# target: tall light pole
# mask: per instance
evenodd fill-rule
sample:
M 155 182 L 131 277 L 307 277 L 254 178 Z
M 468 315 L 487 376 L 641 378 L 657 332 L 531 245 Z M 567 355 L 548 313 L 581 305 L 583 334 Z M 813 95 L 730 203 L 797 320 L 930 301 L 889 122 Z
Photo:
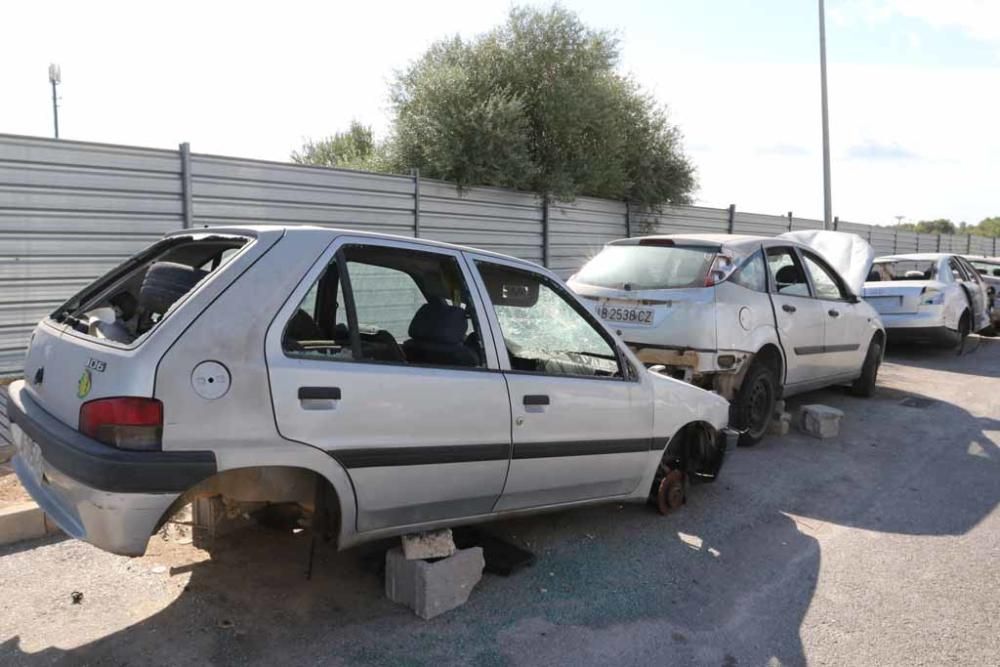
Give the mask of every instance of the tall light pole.
M 49 67 L 48 74 L 52 89 L 52 101 L 53 111 L 54 133 L 55 138 L 59 139 L 58 104 L 57 87 L 61 80 L 61 70 L 59 65 L 52 63 Z
M 824 0 L 819 0 L 820 63 L 821 73 L 822 138 L 823 146 L 824 201 L 824 229 L 830 229 L 832 225 L 832 206 L 829 141 L 828 99 L 827 92 L 825 21 L 825 13 Z

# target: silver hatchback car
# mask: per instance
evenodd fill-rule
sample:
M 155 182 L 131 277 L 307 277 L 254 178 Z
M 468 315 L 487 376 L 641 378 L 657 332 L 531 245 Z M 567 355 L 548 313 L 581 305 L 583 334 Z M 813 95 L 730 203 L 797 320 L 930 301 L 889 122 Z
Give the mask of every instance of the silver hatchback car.
M 551 273 L 523 260 L 427 241 L 322 228 L 259 226 L 182 231 L 167 237 L 84 289 L 36 327 L 25 363 L 26 380 L 11 384 L 9 407 L 17 453 L 13 464 L 26 489 L 64 531 L 114 553 L 143 554 L 150 535 L 180 506 L 197 497 L 220 496 L 235 503 L 282 503 L 296 507 L 343 548 L 369 539 L 501 516 L 608 500 L 642 501 L 652 497 L 668 509 L 683 501 L 686 479 L 713 480 L 736 433 L 727 429 L 728 404 L 713 394 L 649 371 Z

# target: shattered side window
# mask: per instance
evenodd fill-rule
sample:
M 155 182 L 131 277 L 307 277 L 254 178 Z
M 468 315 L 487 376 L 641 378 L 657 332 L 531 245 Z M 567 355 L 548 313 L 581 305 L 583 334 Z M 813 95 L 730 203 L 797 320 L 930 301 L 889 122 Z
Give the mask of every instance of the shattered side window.
M 501 329 L 512 370 L 556 375 L 622 377 L 615 348 L 567 299 L 535 274 L 485 262 L 476 262 L 485 284 Z
M 760 292 L 767 292 L 766 275 L 766 268 L 762 252 L 758 251 L 747 260 L 733 275 L 731 279 L 734 283 L 749 289 Z

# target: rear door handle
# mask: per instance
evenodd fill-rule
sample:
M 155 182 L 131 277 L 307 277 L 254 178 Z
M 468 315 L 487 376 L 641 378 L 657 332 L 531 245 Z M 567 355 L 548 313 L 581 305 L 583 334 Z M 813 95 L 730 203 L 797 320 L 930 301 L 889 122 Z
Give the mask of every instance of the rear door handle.
M 796 307 L 789 304 L 784 304 L 783 303 L 782 308 L 785 312 L 792 313 L 796 312 L 797 308 Z
M 550 399 L 548 395 L 525 395 L 523 398 L 523 404 L 526 406 L 544 406 L 550 404 Z
M 839 317 L 840 313 L 836 310 L 831 308 L 828 312 L 829 316 L 834 317 L 834 318 Z
M 340 400 L 342 395 L 340 387 L 298 387 L 298 400 Z

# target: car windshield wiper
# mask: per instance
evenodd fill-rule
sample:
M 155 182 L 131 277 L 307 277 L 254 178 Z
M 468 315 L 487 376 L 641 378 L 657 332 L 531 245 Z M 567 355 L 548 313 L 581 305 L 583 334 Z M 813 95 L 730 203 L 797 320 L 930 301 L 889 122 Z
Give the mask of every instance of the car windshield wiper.
M 565 354 L 575 354 L 612 361 L 616 360 L 615 356 L 591 352 L 583 351 L 569 351 Z

